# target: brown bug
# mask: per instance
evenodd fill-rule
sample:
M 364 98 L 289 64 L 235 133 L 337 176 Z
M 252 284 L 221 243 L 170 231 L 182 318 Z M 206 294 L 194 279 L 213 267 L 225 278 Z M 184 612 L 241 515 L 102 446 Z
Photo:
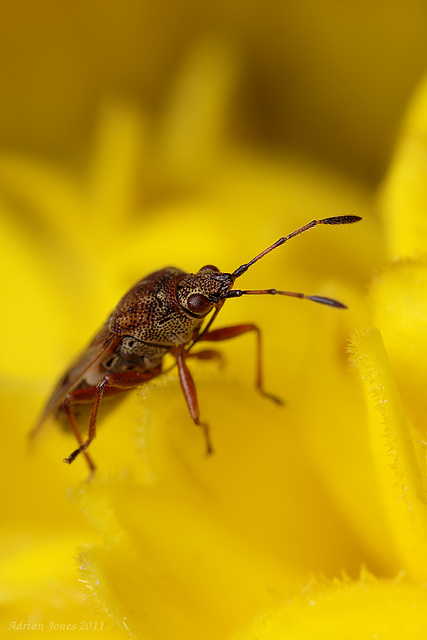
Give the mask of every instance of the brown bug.
M 231 273 L 224 273 L 212 265 L 203 266 L 196 274 L 188 274 L 176 268 L 170 267 L 152 273 L 135 284 L 124 296 L 85 350 L 78 356 L 58 382 L 32 434 L 36 433 L 50 415 L 64 412 L 80 445 L 63 461 L 69 464 L 82 452 L 92 472 L 96 468 L 86 450 L 96 434 L 97 417 L 101 399 L 135 388 L 162 373 L 162 360 L 167 352 L 176 358 L 181 386 L 192 420 L 203 429 L 208 454 L 212 452 L 208 424 L 201 422 L 195 385 L 186 363 L 187 358 L 211 359 L 220 355 L 214 350 L 191 351 L 195 344 L 202 341 L 215 342 L 230 339 L 251 331 L 255 332 L 257 344 L 256 386 L 259 392 L 279 403 L 279 399 L 264 391 L 262 381 L 261 356 L 261 336 L 259 328 L 253 324 L 243 324 L 210 330 L 212 324 L 226 300 L 244 295 L 281 295 L 302 298 L 338 308 L 346 308 L 341 302 L 329 298 L 273 289 L 251 290 L 232 289 L 234 282 L 260 259 L 292 238 L 320 224 L 331 225 L 347 224 L 359 221 L 361 217 L 346 215 L 311 221 L 287 236 L 280 239 Z M 91 403 L 92 407 L 87 439 L 83 441 L 71 407 L 81 403 Z M 212 310 L 212 315 L 202 329 L 203 322 Z

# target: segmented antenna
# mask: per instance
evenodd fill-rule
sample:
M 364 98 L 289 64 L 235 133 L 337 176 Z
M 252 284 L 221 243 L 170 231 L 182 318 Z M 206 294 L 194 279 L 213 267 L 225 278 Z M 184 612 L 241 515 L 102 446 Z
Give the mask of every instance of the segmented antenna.
M 360 221 L 362 217 L 351 215 L 344 215 L 317 220 L 313 220 L 290 234 L 278 240 L 247 263 L 243 264 L 234 271 L 231 275 L 235 279 L 242 275 L 254 264 L 273 250 L 284 244 L 290 239 L 307 231 L 321 224 L 328 225 L 333 225 L 350 224 Z M 314 295 L 310 296 L 301 293 L 285 291 L 274 289 L 246 290 L 233 289 L 225 293 L 221 298 L 224 299 L 239 297 L 243 295 L 281 295 L 300 298 L 327 305 L 337 308 L 346 308 L 346 305 L 336 300 L 324 297 Z

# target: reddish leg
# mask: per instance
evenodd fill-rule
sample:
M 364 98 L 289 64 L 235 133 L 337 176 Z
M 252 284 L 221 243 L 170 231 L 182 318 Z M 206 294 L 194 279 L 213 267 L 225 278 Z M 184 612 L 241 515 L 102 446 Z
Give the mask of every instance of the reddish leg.
M 92 473 L 95 468 L 95 466 L 86 452 L 89 445 L 96 436 L 96 425 L 97 417 L 101 400 L 104 395 L 108 396 L 115 395 L 134 388 L 158 375 L 160 370 L 156 369 L 146 373 L 130 371 L 123 372 L 106 376 L 94 387 L 90 387 L 77 389 L 67 396 L 63 406 L 80 446 L 63 460 L 70 465 L 80 453 L 84 453 Z M 69 404 L 86 403 L 93 402 L 88 434 L 87 438 L 83 443 L 81 437 Z
M 70 395 L 67 395 L 66 399 L 63 404 L 63 407 L 75 436 L 81 447 L 83 447 L 83 441 L 75 419 L 75 417 L 71 409 L 70 402 Z M 84 450 L 83 453 L 90 469 L 91 475 L 94 473 L 96 467 L 88 453 Z M 67 457 L 63 461 L 68 462 Z
M 185 360 L 188 355 L 185 351 L 184 346 L 176 351 L 178 369 L 181 385 L 187 404 L 191 416 L 196 425 L 201 427 L 203 429 L 206 445 L 207 454 L 211 454 L 213 451 L 212 445 L 210 440 L 208 424 L 200 422 L 200 414 L 197 397 L 197 393 L 195 385 L 191 375 L 187 367 Z M 196 358 L 199 354 L 195 354 Z
M 192 358 L 196 358 L 202 360 L 217 360 L 221 368 L 224 363 L 224 358 L 222 353 L 216 350 L 212 350 L 202 350 L 197 352 L 187 351 L 185 353 L 185 359 Z
M 214 342 L 226 340 L 237 337 L 250 331 L 255 331 L 257 341 L 256 358 L 256 388 L 261 394 L 279 404 L 283 404 L 283 401 L 279 398 L 265 391 L 263 387 L 262 364 L 262 359 L 261 354 L 262 350 L 261 333 L 259 328 L 253 324 L 244 324 L 233 326 L 220 328 L 209 331 L 200 339 L 203 341 L 212 341 Z

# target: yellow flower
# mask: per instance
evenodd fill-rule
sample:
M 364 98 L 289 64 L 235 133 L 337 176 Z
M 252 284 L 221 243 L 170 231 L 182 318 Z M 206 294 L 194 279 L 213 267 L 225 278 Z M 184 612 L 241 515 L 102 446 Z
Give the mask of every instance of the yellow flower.
M 102 630 L 102 637 L 240 639 L 371 637 L 419 638 L 426 632 L 426 544 L 424 391 L 427 359 L 425 233 L 425 131 L 427 127 L 427 90 L 423 84 L 405 123 L 401 141 L 380 198 L 385 235 L 376 220 L 371 189 L 290 153 L 280 157 L 232 144 L 223 131 L 239 64 L 237 52 L 206 39 L 194 49 L 176 76 L 165 113 L 155 119 L 126 101 L 106 100 L 100 113 L 87 175 L 80 181 L 46 162 L 5 152 L 0 159 L 2 246 L 2 299 L 8 302 L 2 314 L 3 435 L 1 556 L 2 629 L 67 632 L 69 637 L 84 630 Z M 286 407 L 278 407 L 254 391 L 255 345 L 250 335 L 219 345 L 226 359 L 223 369 L 214 363 L 191 362 L 203 417 L 210 425 L 215 454 L 207 459 L 201 432 L 192 423 L 174 369 L 125 397 L 121 405 L 102 417 L 91 451 L 99 470 L 89 483 L 83 456 L 69 467 L 60 461 L 76 447 L 70 435 L 49 424 L 31 448 L 25 438 L 48 392 L 52 379 L 92 334 L 127 288 L 143 275 L 171 263 L 191 272 L 210 262 L 229 272 L 279 238 L 311 219 L 347 213 L 362 215 L 363 222 L 350 227 L 320 228 L 291 241 L 255 265 L 240 281 L 247 288 L 275 287 L 338 298 L 348 304 L 346 312 L 299 300 L 258 297 L 227 301 L 215 326 L 252 322 L 263 328 L 265 387 L 285 399 Z M 347 356 L 349 334 L 352 338 L 352 365 Z M 79 582 L 85 586 L 89 599 L 85 602 Z

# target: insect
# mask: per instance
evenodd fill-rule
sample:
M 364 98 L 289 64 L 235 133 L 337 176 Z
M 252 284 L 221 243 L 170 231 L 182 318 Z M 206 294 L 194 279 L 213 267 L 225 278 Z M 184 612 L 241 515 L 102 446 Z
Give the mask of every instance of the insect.
M 241 290 L 233 288 L 235 281 L 260 259 L 292 238 L 318 225 L 337 225 L 353 223 L 362 219 L 357 216 L 345 215 L 312 221 L 287 236 L 281 238 L 253 258 L 230 273 L 222 272 L 213 265 L 203 266 L 197 273 L 189 274 L 177 268 L 169 267 L 149 274 L 134 285 L 124 296 L 84 351 L 75 360 L 59 380 L 32 433 L 36 433 L 49 416 L 61 413 L 66 416 L 79 445 L 64 461 L 70 465 L 82 452 L 92 473 L 96 468 L 87 450 L 96 435 L 97 416 L 102 399 L 133 389 L 161 374 L 163 357 L 168 353 L 175 357 L 182 389 L 192 421 L 203 429 L 207 452 L 212 452 L 208 423 L 201 422 L 195 384 L 186 363 L 189 358 L 210 359 L 220 356 L 216 350 L 192 351 L 198 342 L 217 342 L 230 339 L 253 331 L 257 340 L 256 388 L 262 394 L 279 403 L 279 399 L 264 390 L 261 363 L 261 332 L 255 324 L 243 324 L 215 329 L 211 326 L 226 300 L 247 295 L 281 295 L 305 299 L 337 308 L 345 308 L 344 304 L 336 300 L 324 297 L 274 289 Z M 87 438 L 83 440 L 72 407 L 85 403 L 92 405 Z

